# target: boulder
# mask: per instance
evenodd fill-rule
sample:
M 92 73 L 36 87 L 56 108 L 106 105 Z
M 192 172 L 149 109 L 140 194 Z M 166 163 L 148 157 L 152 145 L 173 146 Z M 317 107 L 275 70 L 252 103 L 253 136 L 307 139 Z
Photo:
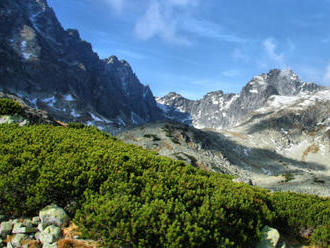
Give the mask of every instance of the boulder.
M 14 224 L 10 221 L 6 222 L 2 222 L 0 226 L 0 236 L 2 237 L 6 237 L 6 235 L 10 234 L 12 231 L 13 225 Z
M 45 226 L 54 225 L 60 227 L 65 226 L 69 224 L 70 219 L 66 212 L 65 212 L 63 208 L 58 207 L 56 204 L 53 204 L 46 207 L 39 212 L 39 216 L 41 220 L 42 224 L 47 225 Z
M 278 230 L 268 226 L 264 226 L 261 232 L 262 236 L 261 240 L 260 241 L 257 245 L 256 248 L 276 248 L 278 243 L 280 239 L 280 235 L 278 231 Z
M 21 247 L 22 245 L 22 241 L 27 240 L 30 238 L 27 235 L 23 234 L 17 234 L 11 239 L 10 243 L 15 247 Z
M 58 227 L 53 225 L 49 225 L 45 230 L 41 232 L 40 237 L 40 242 L 44 244 L 51 244 L 57 241 L 61 238 L 62 234 L 61 229 Z
M 237 183 L 243 183 L 253 186 L 253 183 L 251 179 L 239 177 L 240 178 L 234 178 L 232 181 L 232 182 Z

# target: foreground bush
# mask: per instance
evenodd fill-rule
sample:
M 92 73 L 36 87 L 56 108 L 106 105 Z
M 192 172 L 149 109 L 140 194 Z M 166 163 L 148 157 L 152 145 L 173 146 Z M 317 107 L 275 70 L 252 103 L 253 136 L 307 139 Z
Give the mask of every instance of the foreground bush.
M 233 184 L 229 176 L 206 172 L 181 162 L 158 156 L 154 153 L 132 145 L 127 145 L 93 127 L 71 128 L 44 126 L 32 126 L 20 128 L 14 125 L 0 125 L 0 209 L 9 215 L 32 215 L 46 205 L 55 202 L 65 208 L 73 215 L 83 231 L 86 237 L 101 239 L 105 247 L 253 247 L 260 236 L 260 229 L 267 224 L 286 230 L 292 230 L 298 235 L 302 227 L 313 227 L 314 232 L 311 238 L 316 244 L 326 245 L 329 232 L 326 228 L 329 221 L 330 201 L 315 197 L 284 193 L 271 194 L 265 190 L 243 184 Z M 297 202 L 297 206 L 293 205 L 293 201 Z
M 22 109 L 21 105 L 17 102 L 11 99 L 5 98 L 0 98 L 0 115 L 9 115 L 20 114 L 22 110 Z

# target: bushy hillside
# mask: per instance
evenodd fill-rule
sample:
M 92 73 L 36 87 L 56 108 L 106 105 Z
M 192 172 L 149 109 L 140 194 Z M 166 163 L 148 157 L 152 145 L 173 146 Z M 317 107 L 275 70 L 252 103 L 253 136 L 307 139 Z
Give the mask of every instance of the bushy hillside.
M 42 125 L 34 126 L 0 125 L 0 210 L 8 215 L 32 215 L 49 203 L 55 202 L 71 213 L 87 237 L 101 240 L 105 247 L 254 247 L 260 235 L 261 228 L 267 224 L 296 235 L 306 230 L 311 230 L 312 234 L 310 239 L 314 243 L 328 248 L 330 237 L 329 231 L 330 221 L 330 200 L 311 196 L 286 193 L 272 194 L 266 190 L 232 182 L 230 177 L 219 174 L 206 172 L 179 161 L 172 160 L 135 146 L 125 144 L 115 138 L 92 127 L 58 127 Z

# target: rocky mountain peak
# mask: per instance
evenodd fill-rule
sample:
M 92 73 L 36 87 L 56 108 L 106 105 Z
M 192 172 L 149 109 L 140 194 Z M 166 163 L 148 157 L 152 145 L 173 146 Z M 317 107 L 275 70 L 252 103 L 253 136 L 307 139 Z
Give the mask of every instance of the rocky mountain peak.
M 271 96 L 295 96 L 301 93 L 311 94 L 324 88 L 313 83 L 307 83 L 300 80 L 297 74 L 289 69 L 284 70 L 274 69 L 266 73 L 261 74 L 252 78 L 242 89 L 240 94 L 225 94 L 221 90 L 208 93 L 201 99 L 197 101 L 187 99 L 176 93 L 172 92 L 163 97 L 156 99 L 163 109 L 168 110 L 164 107 L 169 107 L 172 111 L 166 111 L 166 116 L 172 119 L 178 120 L 186 123 L 187 115 L 192 119 L 192 125 L 198 128 L 211 128 L 220 129 L 236 125 L 247 115 L 251 112 L 259 108 L 266 106 L 268 101 Z M 178 111 L 186 114 L 181 116 L 183 120 L 178 119 L 178 115 L 174 110 Z
M 0 90 L 10 92 L 23 97 L 30 101 L 33 106 L 46 110 L 58 119 L 64 121 L 79 121 L 91 125 L 96 125 L 105 130 L 112 131 L 124 126 L 135 125 L 163 118 L 161 112 L 157 106 L 150 88 L 141 84 L 128 62 L 112 56 L 105 60 L 100 60 L 97 54 L 92 49 L 91 44 L 81 39 L 78 31 L 73 29 L 64 30 L 58 21 L 55 14 L 45 0 L 2 0 L 0 4 L 0 56 L 3 63 L 0 69 Z

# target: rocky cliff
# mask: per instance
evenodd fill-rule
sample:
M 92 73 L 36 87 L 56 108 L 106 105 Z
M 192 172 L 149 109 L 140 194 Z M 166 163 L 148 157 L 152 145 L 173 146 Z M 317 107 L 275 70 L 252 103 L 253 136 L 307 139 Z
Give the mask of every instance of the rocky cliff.
M 13 93 L 30 101 L 31 105 L 46 110 L 58 119 L 64 121 L 78 121 L 98 126 L 103 129 L 111 131 L 124 126 L 140 124 L 162 118 L 160 112 L 156 105 L 153 95 L 149 87 L 141 84 L 128 63 L 113 56 L 103 60 L 98 57 L 88 42 L 82 40 L 77 30 L 64 30 L 58 21 L 53 11 L 47 4 L 46 0 L 2 0 L 0 4 L 0 90 Z

